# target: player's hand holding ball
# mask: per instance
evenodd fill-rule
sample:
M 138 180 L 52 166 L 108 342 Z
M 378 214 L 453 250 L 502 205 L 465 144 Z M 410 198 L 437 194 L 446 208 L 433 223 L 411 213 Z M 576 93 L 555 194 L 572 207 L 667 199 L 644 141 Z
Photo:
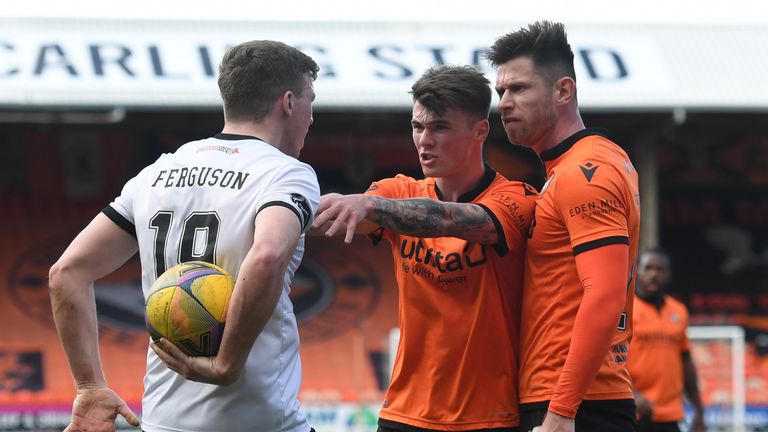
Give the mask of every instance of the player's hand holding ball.
M 234 285 L 231 275 L 224 269 L 206 262 L 194 261 L 180 264 L 164 272 L 153 284 L 147 297 L 145 307 L 147 329 L 154 340 L 150 347 L 170 369 L 190 380 L 222 385 L 230 384 L 229 380 L 217 372 L 215 356 L 218 352 L 222 337 L 229 303 Z

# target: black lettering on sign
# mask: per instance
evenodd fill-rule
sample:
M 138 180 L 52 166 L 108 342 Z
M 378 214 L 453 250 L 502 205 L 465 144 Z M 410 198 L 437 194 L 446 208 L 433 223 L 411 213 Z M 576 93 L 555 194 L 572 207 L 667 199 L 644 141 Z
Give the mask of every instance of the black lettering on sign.
M 113 63 L 118 66 L 129 76 L 133 77 L 135 74 L 126 64 L 127 60 L 131 57 L 132 53 L 130 49 L 121 45 L 104 46 L 95 44 L 89 46 L 89 49 L 94 72 L 95 75 L 100 76 L 104 76 L 105 74 L 104 68 L 106 64 Z M 105 56 L 105 54 L 110 54 L 112 55 Z
M 321 63 L 323 58 L 327 53 L 326 48 L 319 45 L 296 45 L 295 48 L 296 48 L 313 58 L 318 62 L 320 69 L 318 78 L 322 77 L 327 78 L 335 78 L 337 74 L 332 63 L 326 62 Z
M 449 48 L 441 47 L 424 47 L 422 48 L 428 51 L 432 54 L 432 61 L 437 65 L 445 65 L 446 63 L 444 52 Z
M 402 54 L 403 50 L 397 46 L 376 46 L 369 49 L 369 54 L 374 58 L 384 64 L 395 68 L 395 72 L 386 73 L 379 70 L 375 72 L 375 75 L 380 78 L 390 80 L 399 80 L 411 77 L 414 72 L 404 65 L 393 59 L 386 56 L 387 53 Z
M 590 77 L 595 80 L 614 81 L 624 79 L 628 77 L 628 71 L 623 60 L 617 51 L 606 48 L 594 48 L 590 49 L 580 49 L 579 53 Z
M 9 76 L 18 74 L 20 68 L 12 66 L 7 69 L 8 70 L 2 71 L 0 71 L 0 76 Z M 0 43 L 0 48 L 2 48 L 6 50 L 7 51 L 11 52 L 15 51 L 15 46 L 7 43 L 1 42 Z
M 205 76 L 210 77 L 215 77 L 215 72 L 212 60 L 211 61 L 211 56 L 209 52 L 208 47 L 204 46 L 199 46 L 198 51 L 202 65 Z
M 149 45 L 149 52 L 154 74 L 158 77 L 168 78 L 175 79 L 184 79 L 188 78 L 188 75 L 172 75 L 167 73 L 163 65 L 160 52 L 158 47 L 154 45 Z
M 61 46 L 57 44 L 52 44 L 50 45 L 44 45 L 40 48 L 34 71 L 34 75 L 42 75 L 46 68 L 63 68 L 72 76 L 78 76 L 77 70 L 68 59 L 65 52 Z M 54 57 L 50 58 L 49 52 Z

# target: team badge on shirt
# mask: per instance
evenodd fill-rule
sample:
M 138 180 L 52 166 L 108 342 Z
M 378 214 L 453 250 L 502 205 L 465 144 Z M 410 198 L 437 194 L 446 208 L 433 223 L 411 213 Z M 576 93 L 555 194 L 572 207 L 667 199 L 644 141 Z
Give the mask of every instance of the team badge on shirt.
M 301 213 L 302 225 L 302 231 L 311 223 L 312 219 L 312 215 L 310 211 L 310 207 L 308 201 L 303 195 L 295 193 L 291 193 L 291 199 Z

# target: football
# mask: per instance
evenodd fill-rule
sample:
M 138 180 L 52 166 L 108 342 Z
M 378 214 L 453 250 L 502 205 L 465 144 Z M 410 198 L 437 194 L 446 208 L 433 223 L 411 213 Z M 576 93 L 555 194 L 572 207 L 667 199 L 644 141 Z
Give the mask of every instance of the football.
M 155 342 L 163 336 L 187 354 L 193 356 L 213 356 L 217 354 L 223 333 L 229 303 L 234 285 L 232 276 L 225 269 L 209 263 L 198 261 L 193 261 L 180 264 L 164 272 L 152 285 L 145 301 L 145 317 L 148 331 Z

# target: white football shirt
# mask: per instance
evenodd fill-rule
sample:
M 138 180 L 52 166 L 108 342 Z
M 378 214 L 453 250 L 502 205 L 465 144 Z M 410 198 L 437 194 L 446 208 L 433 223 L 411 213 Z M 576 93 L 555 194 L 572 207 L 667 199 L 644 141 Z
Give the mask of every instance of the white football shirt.
M 151 285 L 160 273 L 181 262 L 199 260 L 215 263 L 229 271 L 236 280 L 240 265 L 253 243 L 254 221 L 258 212 L 267 206 L 281 205 L 294 211 L 304 232 L 310 227 L 319 201 L 319 187 L 314 169 L 257 138 L 240 135 L 219 134 L 212 138 L 187 143 L 172 154 L 164 154 L 125 185 L 120 195 L 103 211 L 113 221 L 137 238 L 142 270 L 142 285 L 145 297 Z M 148 349 L 142 408 L 142 429 L 147 432 L 170 431 L 200 431 L 308 432 L 310 428 L 299 408 L 298 396 L 301 380 L 298 329 L 289 295 L 290 282 L 305 252 L 303 234 L 285 274 L 283 291 L 271 318 L 253 346 L 240 380 L 229 386 L 218 386 L 189 381 L 167 368 L 152 350 Z

